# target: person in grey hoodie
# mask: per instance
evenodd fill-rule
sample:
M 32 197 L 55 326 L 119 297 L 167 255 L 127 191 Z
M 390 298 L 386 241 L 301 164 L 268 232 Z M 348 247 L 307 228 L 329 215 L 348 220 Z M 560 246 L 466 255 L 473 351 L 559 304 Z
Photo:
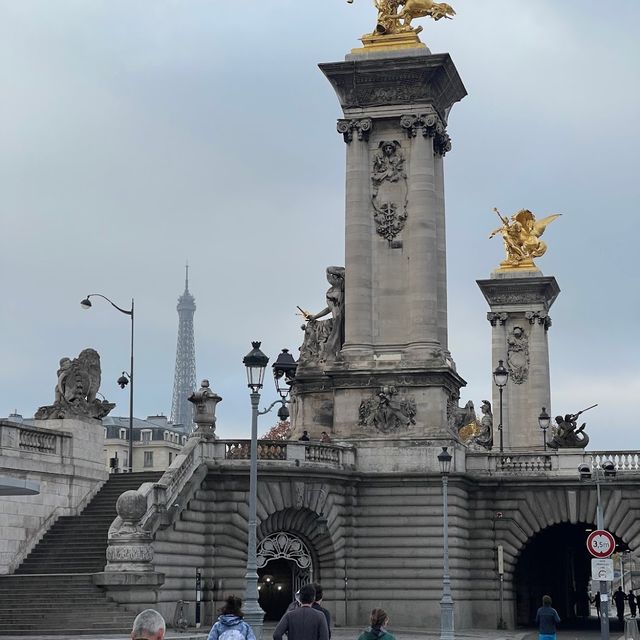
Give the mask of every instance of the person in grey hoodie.
M 220 615 L 210 631 L 207 640 L 256 640 L 254 633 L 250 625 L 243 621 L 242 603 L 241 599 L 231 594 L 227 599 L 225 604 L 220 611 Z

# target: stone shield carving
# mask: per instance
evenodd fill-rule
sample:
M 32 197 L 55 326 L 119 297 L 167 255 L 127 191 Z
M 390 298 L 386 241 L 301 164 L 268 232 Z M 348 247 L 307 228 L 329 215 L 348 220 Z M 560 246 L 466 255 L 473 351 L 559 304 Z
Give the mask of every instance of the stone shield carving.
M 372 202 L 374 219 L 376 226 L 376 232 L 382 237 L 390 242 L 401 232 L 405 225 L 407 217 L 407 203 L 408 189 L 404 154 L 398 141 L 381 141 L 378 149 L 374 155 L 371 179 L 372 185 Z

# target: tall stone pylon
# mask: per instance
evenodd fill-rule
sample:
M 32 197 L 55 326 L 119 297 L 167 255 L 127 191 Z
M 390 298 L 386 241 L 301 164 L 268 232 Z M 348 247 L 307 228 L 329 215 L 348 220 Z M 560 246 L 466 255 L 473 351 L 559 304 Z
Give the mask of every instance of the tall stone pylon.
M 194 296 L 189 292 L 188 275 L 188 263 L 185 267 L 185 290 L 178 300 L 177 308 L 179 320 L 171 416 L 171 421 L 175 424 L 183 425 L 186 431 L 191 431 L 193 424 L 193 405 L 187 400 L 196 388 L 196 370 L 194 328 L 193 320 L 196 308 Z
M 308 315 L 295 386 L 293 421 L 295 434 L 304 427 L 313 437 L 326 430 L 341 439 L 444 437 L 452 436 L 460 387 L 466 383 L 458 375 L 448 347 L 445 217 L 443 158 L 452 147 L 446 126 L 452 105 L 467 94 L 449 54 L 432 54 L 425 47 L 405 50 L 380 50 L 346 55 L 345 61 L 319 65 L 337 93 L 344 116 L 336 125 L 346 144 L 345 268 L 328 268 L 327 310 Z M 331 311 L 331 320 L 319 320 Z
M 529 270 L 511 270 L 497 269 L 491 275 L 491 279 L 476 281 L 490 307 L 487 318 L 492 327 L 492 360 L 494 368 L 500 360 L 510 373 L 503 391 L 503 403 L 502 416 L 504 449 L 515 451 L 530 451 L 544 448 L 542 436 L 537 419 L 544 407 L 550 414 L 551 406 L 548 331 L 551 326 L 549 311 L 560 291 L 557 281 L 534 268 Z M 500 404 L 499 390 L 494 384 L 493 393 L 494 416 L 498 415 Z M 494 432 L 494 449 L 498 442 L 498 434 Z

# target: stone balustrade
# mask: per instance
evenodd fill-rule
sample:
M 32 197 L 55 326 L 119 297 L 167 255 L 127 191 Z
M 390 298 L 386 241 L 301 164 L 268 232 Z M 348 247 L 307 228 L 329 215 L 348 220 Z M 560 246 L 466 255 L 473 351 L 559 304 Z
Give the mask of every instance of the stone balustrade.
M 313 442 L 278 440 L 258 440 L 258 460 L 264 461 L 271 460 L 301 462 L 327 465 L 337 468 L 353 467 L 355 463 L 355 448 L 348 446 Z M 217 447 L 224 447 L 224 460 L 250 460 L 251 440 L 228 440 L 216 442 Z
M 613 462 L 617 471 L 640 471 L 640 452 L 636 451 L 589 451 L 584 454 L 590 459 L 586 461 L 596 467 L 601 469 L 602 463 L 609 460 Z

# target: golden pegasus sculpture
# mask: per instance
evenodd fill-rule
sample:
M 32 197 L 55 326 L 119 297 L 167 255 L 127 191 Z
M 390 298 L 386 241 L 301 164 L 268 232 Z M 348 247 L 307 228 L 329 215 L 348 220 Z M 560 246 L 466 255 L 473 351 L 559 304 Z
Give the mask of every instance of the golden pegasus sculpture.
M 451 19 L 455 14 L 454 9 L 447 3 L 430 0 L 373 0 L 374 5 L 378 11 L 378 17 L 376 26 L 372 35 L 386 35 L 401 34 L 411 32 L 417 35 L 423 27 L 414 28 L 411 23 L 415 18 L 430 17 L 436 21 L 444 18 Z M 355 0 L 346 0 L 351 4 Z
M 549 224 L 563 214 L 553 214 L 537 221 L 534 214 L 529 209 L 522 209 L 510 217 L 503 217 L 495 207 L 494 212 L 498 215 L 502 223 L 501 227 L 497 228 L 490 234 L 489 239 L 499 234 L 502 236 L 506 254 L 506 258 L 500 265 L 501 270 L 529 270 L 536 269 L 533 259 L 545 254 L 548 246 L 540 238 Z

